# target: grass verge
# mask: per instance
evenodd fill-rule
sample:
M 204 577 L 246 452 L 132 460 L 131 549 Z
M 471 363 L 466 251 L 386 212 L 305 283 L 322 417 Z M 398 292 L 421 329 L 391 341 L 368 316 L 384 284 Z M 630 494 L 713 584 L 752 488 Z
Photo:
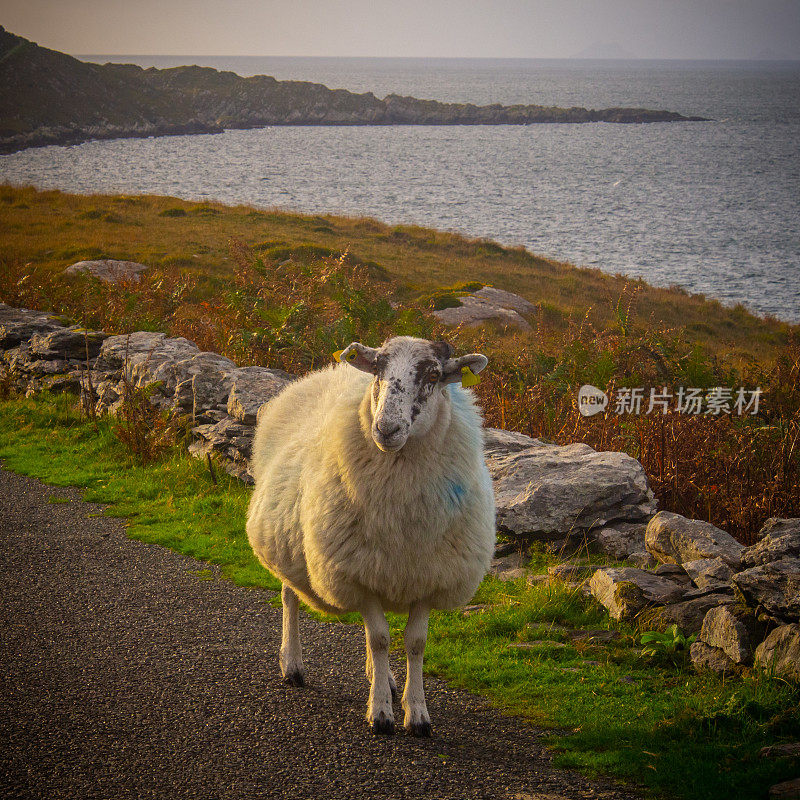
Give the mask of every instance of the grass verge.
M 549 736 L 557 765 L 609 775 L 642 785 L 651 793 L 693 799 L 763 798 L 771 784 L 797 776 L 798 761 L 760 759 L 760 747 L 800 736 L 800 688 L 755 672 L 740 678 L 723 680 L 643 659 L 636 648 L 636 631 L 613 623 L 599 606 L 559 584 L 530 585 L 486 578 L 474 599 L 487 607 L 475 613 L 441 612 L 432 614 L 426 658 L 427 672 L 447 678 L 452 684 L 486 695 L 499 707 L 554 730 Z M 129 536 L 167 547 L 220 566 L 224 576 L 243 586 L 278 589 L 279 583 L 258 565 L 243 533 L 249 489 L 220 473 L 219 484 L 214 485 L 204 464 L 176 451 L 149 467 L 137 465 L 120 442 L 109 419 L 87 422 L 73 409 L 71 397 L 41 397 L 0 401 L 0 455 L 6 468 L 53 484 L 83 486 L 85 500 L 109 504 L 106 514 L 127 518 Z M 575 629 L 615 630 L 619 637 L 605 645 L 574 639 Z M 404 620 L 392 615 L 392 631 L 397 638 Z M 536 564 L 546 566 L 544 556 Z

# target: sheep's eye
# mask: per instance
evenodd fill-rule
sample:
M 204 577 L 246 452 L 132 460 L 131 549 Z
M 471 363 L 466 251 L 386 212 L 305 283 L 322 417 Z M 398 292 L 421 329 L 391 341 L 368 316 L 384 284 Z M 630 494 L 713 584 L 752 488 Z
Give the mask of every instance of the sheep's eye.
M 440 377 L 438 372 L 434 370 L 434 371 L 429 372 L 427 377 L 427 381 L 431 383 L 437 383 Z

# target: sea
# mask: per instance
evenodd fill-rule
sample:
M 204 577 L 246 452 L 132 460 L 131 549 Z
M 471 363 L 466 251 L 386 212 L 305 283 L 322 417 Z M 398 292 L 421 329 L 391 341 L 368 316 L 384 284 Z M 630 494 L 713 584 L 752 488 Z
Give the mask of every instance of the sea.
M 127 56 L 88 55 L 82 60 L 166 67 L 192 63 L 247 75 L 266 74 L 282 79 L 311 81 L 383 97 L 392 92 L 443 101 L 599 108 L 622 106 L 664 109 L 711 118 L 706 122 L 624 125 L 603 123 L 512 126 L 278 127 L 206 135 L 87 142 L 76 146 L 36 148 L 0 157 L 0 181 L 86 193 L 151 193 L 324 214 L 367 215 L 391 224 L 416 224 L 488 238 L 578 265 L 641 278 L 660 286 L 678 285 L 730 305 L 740 304 L 757 313 L 800 323 L 800 62 L 607 61 L 601 60 Z

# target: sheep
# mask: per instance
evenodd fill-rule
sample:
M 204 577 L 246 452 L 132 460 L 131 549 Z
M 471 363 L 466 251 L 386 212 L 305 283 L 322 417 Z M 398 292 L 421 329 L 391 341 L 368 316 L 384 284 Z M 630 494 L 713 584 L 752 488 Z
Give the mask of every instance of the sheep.
M 366 719 L 376 734 L 394 734 L 393 702 L 397 689 L 388 661 L 390 634 L 385 611 L 408 613 L 404 636 L 408 672 L 402 699 L 405 729 L 415 736 L 431 736 L 431 726 L 423 689 L 422 666 L 430 610 L 456 607 L 469 601 L 489 567 L 495 544 L 495 507 L 491 481 L 484 458 L 481 414 L 471 393 L 456 384 L 477 382 L 475 375 L 489 363 L 485 355 L 472 354 L 454 358 L 449 344 L 402 336 L 387 340 L 378 350 L 354 341 L 341 354 L 339 364 L 314 372 L 289 386 L 262 408 L 254 440 L 251 466 L 256 481 L 248 512 L 247 535 L 257 558 L 282 581 L 283 625 L 279 662 L 286 683 L 303 687 L 306 679 L 298 627 L 298 600 L 318 610 L 336 614 L 358 610 L 365 624 L 367 651 L 366 673 L 371 685 Z

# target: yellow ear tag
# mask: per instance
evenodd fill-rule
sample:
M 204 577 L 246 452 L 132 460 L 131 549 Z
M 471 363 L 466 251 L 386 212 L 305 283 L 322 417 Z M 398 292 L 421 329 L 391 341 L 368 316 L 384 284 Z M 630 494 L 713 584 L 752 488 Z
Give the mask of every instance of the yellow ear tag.
M 476 385 L 480 382 L 480 378 L 471 371 L 470 367 L 466 366 L 461 368 L 462 380 L 462 387 L 467 388 Z
M 341 356 L 344 351 L 342 350 L 337 350 L 332 354 L 335 361 L 339 362 L 340 360 L 341 362 Z

